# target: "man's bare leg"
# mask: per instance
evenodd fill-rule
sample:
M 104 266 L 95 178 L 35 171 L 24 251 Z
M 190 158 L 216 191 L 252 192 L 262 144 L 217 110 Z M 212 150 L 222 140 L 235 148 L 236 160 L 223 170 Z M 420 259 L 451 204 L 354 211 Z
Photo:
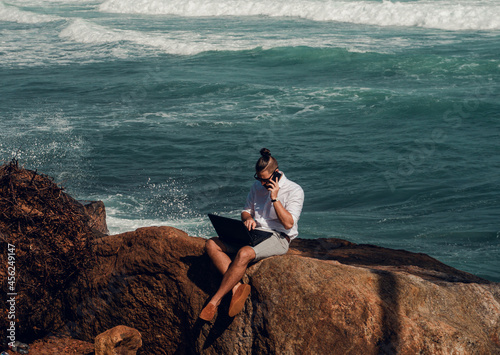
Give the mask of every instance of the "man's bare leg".
M 222 275 L 224 275 L 232 261 L 226 252 L 227 252 L 225 245 L 221 242 L 219 238 L 215 237 L 208 240 L 205 245 L 205 251 L 209 256 L 213 263 Z
M 235 292 L 241 284 L 240 280 L 243 278 L 248 265 L 256 256 L 253 248 L 246 246 L 239 250 L 233 262 L 225 252 L 225 247 L 221 241 L 217 238 L 212 238 L 211 240 L 207 241 L 206 250 L 216 267 L 224 276 L 219 289 L 209 302 L 217 307 L 221 300 L 229 291 Z

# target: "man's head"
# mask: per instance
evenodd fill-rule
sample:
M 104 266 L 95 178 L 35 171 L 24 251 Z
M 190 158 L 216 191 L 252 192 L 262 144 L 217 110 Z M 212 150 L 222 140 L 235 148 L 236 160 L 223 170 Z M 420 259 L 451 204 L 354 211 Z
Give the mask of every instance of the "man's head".
M 267 185 L 275 172 L 278 170 L 278 163 L 276 159 L 272 157 L 270 151 L 266 148 L 262 148 L 260 151 L 261 156 L 258 160 L 255 167 L 256 171 L 255 178 L 260 181 L 262 185 Z

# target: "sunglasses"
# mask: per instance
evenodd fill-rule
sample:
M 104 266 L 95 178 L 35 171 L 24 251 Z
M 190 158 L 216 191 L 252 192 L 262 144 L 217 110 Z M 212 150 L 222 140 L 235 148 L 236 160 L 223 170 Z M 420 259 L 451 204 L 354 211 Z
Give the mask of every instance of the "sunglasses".
M 264 179 L 259 177 L 257 173 L 254 174 L 254 178 L 259 181 L 264 182 L 270 182 L 270 181 L 275 175 L 277 171 L 275 171 L 268 177 L 270 178 L 266 178 Z

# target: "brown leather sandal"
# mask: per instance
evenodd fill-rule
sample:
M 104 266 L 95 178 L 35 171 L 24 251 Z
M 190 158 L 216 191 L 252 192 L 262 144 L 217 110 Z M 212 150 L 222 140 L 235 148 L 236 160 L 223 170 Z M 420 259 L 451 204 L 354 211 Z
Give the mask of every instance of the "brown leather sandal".
M 215 314 L 217 311 L 217 307 L 210 303 L 208 303 L 203 309 L 198 317 L 206 321 L 210 321 L 214 318 Z
M 238 287 L 238 288 L 232 297 L 228 313 L 230 317 L 233 317 L 240 312 L 243 308 L 246 300 L 249 295 L 251 290 L 251 286 L 247 284 L 243 284 Z

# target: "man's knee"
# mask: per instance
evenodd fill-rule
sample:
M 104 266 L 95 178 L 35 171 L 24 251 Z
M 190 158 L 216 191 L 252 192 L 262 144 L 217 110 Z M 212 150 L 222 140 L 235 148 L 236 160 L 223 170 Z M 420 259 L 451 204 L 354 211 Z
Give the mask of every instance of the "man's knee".
M 255 259 L 256 255 L 254 249 L 249 246 L 245 246 L 238 250 L 238 252 L 236 258 L 239 262 L 244 263 L 249 263 L 253 260 Z
M 214 238 L 208 239 L 205 243 L 205 252 L 209 254 L 213 253 L 214 252 L 223 251 L 222 248 L 221 243 L 219 238 L 215 237 Z

